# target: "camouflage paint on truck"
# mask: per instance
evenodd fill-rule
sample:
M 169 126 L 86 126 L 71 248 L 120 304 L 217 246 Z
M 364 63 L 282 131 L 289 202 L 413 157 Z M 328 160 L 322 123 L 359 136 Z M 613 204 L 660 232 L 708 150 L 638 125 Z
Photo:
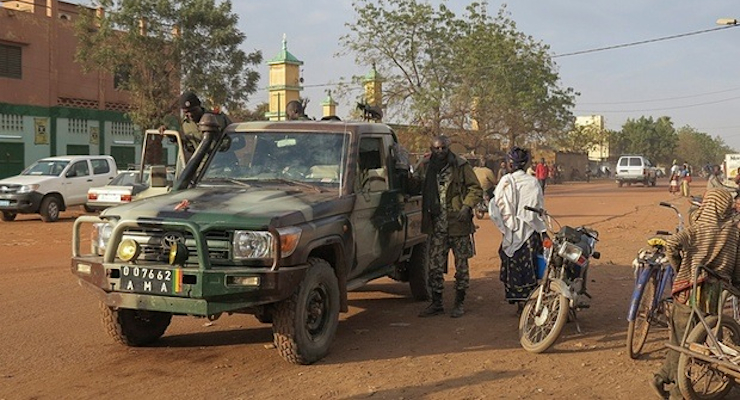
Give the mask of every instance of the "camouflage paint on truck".
M 379 277 L 389 276 L 410 283 L 414 298 L 426 299 L 426 236 L 420 233 L 421 199 L 405 191 L 408 168 L 392 129 L 382 124 L 305 121 L 231 124 L 223 134 L 212 128 L 208 120 L 200 122 L 205 138 L 182 173 L 171 193 L 108 209 L 98 217 L 81 216 L 74 225 L 72 270 L 83 284 L 99 294 L 108 331 L 117 341 L 129 345 L 143 345 L 155 341 L 164 333 L 172 315 L 194 315 L 215 319 L 222 313 L 254 313 L 262 322 L 272 322 L 276 345 L 285 359 L 298 363 L 312 363 L 325 355 L 336 329 L 339 311 L 347 311 L 347 292 Z M 93 223 L 93 236 L 89 254 L 81 252 L 81 226 Z

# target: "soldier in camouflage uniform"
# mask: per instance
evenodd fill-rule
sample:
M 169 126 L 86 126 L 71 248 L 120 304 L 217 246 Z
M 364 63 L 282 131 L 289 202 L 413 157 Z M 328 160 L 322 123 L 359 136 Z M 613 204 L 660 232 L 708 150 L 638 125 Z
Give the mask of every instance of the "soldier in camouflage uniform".
M 450 317 L 457 318 L 464 314 L 463 304 L 469 283 L 469 272 L 468 259 L 474 255 L 474 248 L 471 236 L 475 229 L 472 220 L 472 208 L 482 200 L 482 189 L 472 167 L 467 160 L 452 153 L 449 148 L 451 140 L 443 135 L 433 139 L 431 146 L 431 153 L 423 158 L 414 172 L 414 183 L 422 188 L 422 232 L 429 234 L 430 254 L 429 275 L 428 279 L 432 297 L 432 303 L 420 313 L 420 318 L 444 313 L 442 300 L 444 277 L 449 252 L 452 248 L 455 260 L 455 284 L 456 294 L 454 307 Z
M 197 126 L 204 114 L 209 113 L 215 115 L 220 127 L 221 132 L 232 122 L 225 114 L 214 111 L 206 111 L 201 105 L 201 101 L 193 92 L 187 91 L 180 96 L 179 102 L 185 118 L 181 122 L 182 127 L 183 141 L 187 160 L 192 155 L 202 139 L 202 134 Z

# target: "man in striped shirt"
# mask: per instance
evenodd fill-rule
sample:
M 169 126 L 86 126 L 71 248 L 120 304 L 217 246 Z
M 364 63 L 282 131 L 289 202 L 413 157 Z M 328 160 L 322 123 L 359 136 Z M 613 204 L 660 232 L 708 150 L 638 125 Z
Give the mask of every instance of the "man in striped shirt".
M 740 229 L 735 218 L 735 203 L 732 192 L 722 189 L 710 189 L 705 194 L 701 205 L 696 212 L 694 221 L 689 228 L 675 234 L 667 240 L 666 251 L 671 264 L 678 267 L 672 288 L 673 302 L 671 317 L 672 328 L 670 342 L 678 346 L 689 323 L 691 310 L 690 301 L 697 304 L 703 312 L 716 314 L 720 291 L 719 283 L 703 273 L 698 276 L 698 293 L 693 293 L 693 280 L 698 266 L 703 265 L 715 271 L 724 279 L 740 287 L 740 252 L 737 247 L 740 237 Z M 675 383 L 678 365 L 679 353 L 668 349 L 668 354 L 661 370 L 655 374 L 652 383 L 656 393 L 662 398 L 682 398 L 676 384 L 668 393 L 664 384 Z

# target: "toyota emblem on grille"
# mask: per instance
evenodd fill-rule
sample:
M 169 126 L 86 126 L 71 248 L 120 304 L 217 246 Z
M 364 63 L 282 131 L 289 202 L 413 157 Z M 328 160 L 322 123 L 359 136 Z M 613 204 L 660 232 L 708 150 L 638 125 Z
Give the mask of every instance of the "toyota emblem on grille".
M 174 245 L 179 242 L 179 243 L 183 243 L 186 241 L 182 233 L 176 232 L 165 232 L 161 240 L 162 246 L 166 249 L 170 249 Z

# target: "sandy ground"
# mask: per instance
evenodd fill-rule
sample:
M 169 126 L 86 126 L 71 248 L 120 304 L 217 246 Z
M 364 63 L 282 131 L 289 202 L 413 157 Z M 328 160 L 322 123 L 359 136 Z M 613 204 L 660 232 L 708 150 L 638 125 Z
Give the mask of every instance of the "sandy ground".
M 589 276 L 593 307 L 578 314 L 581 332 L 570 322 L 556 345 L 544 354 L 530 354 L 519 347 L 515 308 L 504 301 L 497 252 L 500 235 L 489 220 L 480 220 L 476 240 L 477 256 L 471 260 L 472 277 L 466 316 L 454 320 L 447 315 L 421 319 L 416 315 L 426 304 L 411 301 L 407 285 L 387 279 L 377 280 L 350 295 L 350 312 L 342 315 L 337 334 L 329 356 L 312 366 L 297 366 L 286 363 L 271 345 L 271 327 L 247 315 L 226 316 L 216 321 L 182 317 L 175 319 L 163 338 L 155 347 L 129 348 L 117 345 L 103 332 L 96 298 L 69 272 L 72 223 L 82 210 L 67 211 L 58 223 L 43 223 L 38 216 L 19 216 L 16 222 L 0 223 L 0 316 L 0 399 L 152 399 L 176 397 L 182 399 L 483 399 L 651 399 L 648 378 L 662 363 L 667 330 L 652 331 L 647 355 L 638 360 L 630 360 L 625 349 L 626 314 L 633 283 L 631 260 L 654 230 L 672 230 L 677 220 L 670 210 L 657 206 L 660 201 L 671 201 L 684 211 L 689 207 L 686 199 L 669 195 L 666 180 L 659 180 L 657 188 L 634 186 L 618 188 L 612 180 L 556 184 L 546 189 L 546 207 L 562 224 L 591 226 L 599 231 L 601 259 L 593 262 Z M 451 273 L 446 279 L 445 305 L 452 309 Z M 694 190 L 703 193 L 704 182 L 695 181 Z

